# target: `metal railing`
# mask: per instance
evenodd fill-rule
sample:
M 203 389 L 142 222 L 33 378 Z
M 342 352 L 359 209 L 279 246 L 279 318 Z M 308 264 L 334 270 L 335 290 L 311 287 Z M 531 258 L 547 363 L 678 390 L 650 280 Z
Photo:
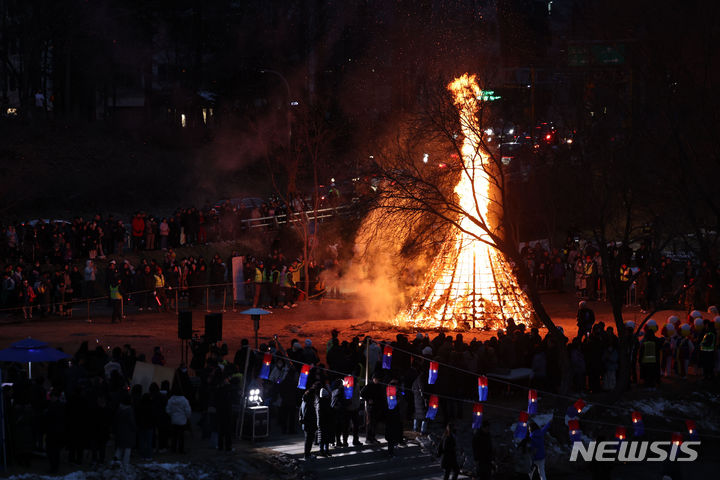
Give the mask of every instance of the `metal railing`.
M 298 212 L 289 212 L 277 215 L 264 217 L 246 219 L 240 220 L 248 228 L 270 227 L 290 223 L 294 223 L 306 221 L 315 221 L 322 220 L 336 216 L 350 215 L 353 206 L 345 204 L 335 207 L 331 207 L 314 210 L 309 210 Z
M 147 311 L 152 312 L 164 311 L 177 313 L 181 310 L 195 309 L 203 310 L 208 313 L 233 311 L 237 312 L 239 308 L 252 304 L 255 283 L 251 282 L 242 283 L 239 287 L 245 289 L 245 300 L 241 303 L 235 302 L 235 293 L 232 281 L 223 283 L 173 287 L 165 287 L 161 289 L 139 290 L 123 293 L 122 314 L 124 318 L 128 315 Z M 112 307 L 109 295 L 84 298 L 63 299 L 59 300 L 51 297 L 50 301 L 35 301 L 28 305 L 19 304 L 0 308 L 0 320 L 6 320 L 17 315 L 21 321 L 25 312 L 32 315 L 32 320 L 42 317 L 63 317 L 82 318 L 91 323 L 95 317 L 111 317 Z M 325 295 L 327 291 L 315 292 L 308 296 L 301 288 L 293 287 L 295 294 L 300 293 L 311 299 Z M 311 292 L 316 282 L 311 282 Z M 270 299 L 274 300 L 275 295 L 270 294 Z

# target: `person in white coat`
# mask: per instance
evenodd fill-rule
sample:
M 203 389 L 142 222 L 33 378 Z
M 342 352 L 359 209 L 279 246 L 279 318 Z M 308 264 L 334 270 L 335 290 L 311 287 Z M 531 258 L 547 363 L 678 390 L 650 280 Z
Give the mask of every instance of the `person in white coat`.
M 173 386 L 172 395 L 168 400 L 166 411 L 170 417 L 171 423 L 171 452 L 185 453 L 184 446 L 184 431 L 188 428 L 191 417 L 191 409 L 189 401 L 183 394 L 178 385 Z

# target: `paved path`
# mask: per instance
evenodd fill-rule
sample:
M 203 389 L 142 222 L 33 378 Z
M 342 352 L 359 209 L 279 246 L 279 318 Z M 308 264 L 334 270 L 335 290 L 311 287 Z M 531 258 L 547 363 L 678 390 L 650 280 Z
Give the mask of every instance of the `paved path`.
M 378 443 L 356 447 L 331 448 L 331 457 L 318 456 L 309 461 L 303 460 L 304 437 L 300 435 L 287 435 L 280 439 L 263 442 L 262 446 L 278 453 L 288 455 L 293 458 L 299 460 L 304 470 L 323 480 L 343 479 L 364 480 L 378 479 L 409 480 L 428 480 L 443 479 L 443 474 L 438 459 L 431 455 L 425 439 L 408 440 L 406 444 L 396 447 L 394 458 L 388 455 L 386 442 L 382 441 Z M 313 453 L 317 453 L 317 446 L 313 446 Z

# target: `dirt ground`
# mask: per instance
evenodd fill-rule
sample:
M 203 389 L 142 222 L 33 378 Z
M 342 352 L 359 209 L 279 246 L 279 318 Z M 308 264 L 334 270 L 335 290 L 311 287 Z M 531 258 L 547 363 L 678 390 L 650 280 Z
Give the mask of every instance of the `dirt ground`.
M 92 323 L 87 323 L 84 315 L 80 312 L 73 318 L 52 317 L 21 322 L 13 318 L 0 319 L 0 348 L 8 348 L 12 342 L 28 337 L 44 341 L 69 353 L 74 353 L 82 341 L 89 341 L 91 348 L 98 344 L 111 347 L 131 344 L 138 353 L 145 353 L 149 361 L 154 346 L 161 346 L 167 359 L 167 365 L 173 367 L 179 364 L 181 357 L 181 343 L 177 335 L 177 316 L 173 313 L 156 313 L 130 314 L 126 320 L 119 324 L 110 324 L 109 317 L 95 315 Z M 262 316 L 259 333 L 259 343 L 268 342 L 275 333 L 286 348 L 294 337 L 300 339 L 310 338 L 321 354 L 333 328 L 340 330 L 340 340 L 367 334 L 378 339 L 393 339 L 399 330 L 387 323 L 353 316 L 353 300 L 325 300 L 320 302 L 314 301 L 303 303 L 291 310 L 275 309 L 271 314 Z M 576 330 L 577 300 L 573 294 L 547 293 L 543 298 L 547 311 L 553 320 L 572 335 Z M 228 344 L 231 355 L 239 348 L 241 339 L 248 338 L 254 346 L 254 333 L 251 318 L 238 313 L 248 307 L 239 307 L 236 311 L 230 310 L 223 313 L 223 342 Z M 614 326 L 609 303 L 598 301 L 588 303 L 595 311 L 597 320 Z M 624 314 L 625 320 L 642 321 L 645 317 L 637 306 L 626 307 Z M 203 333 L 205 309 L 193 311 L 193 329 Z M 475 330 L 463 332 L 466 340 L 489 338 L 494 332 Z M 670 314 L 685 314 L 677 311 L 661 311 L 653 316 L 662 325 Z

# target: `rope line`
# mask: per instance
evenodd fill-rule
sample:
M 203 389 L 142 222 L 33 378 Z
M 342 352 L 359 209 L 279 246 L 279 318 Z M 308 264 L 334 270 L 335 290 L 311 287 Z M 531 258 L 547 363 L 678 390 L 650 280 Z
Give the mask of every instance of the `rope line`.
M 434 395 L 440 398 L 462 402 L 462 403 L 477 404 L 513 413 L 514 414 L 518 413 L 518 409 L 484 401 L 483 402 L 436 393 L 432 393 L 421 391 L 422 396 L 430 395 Z M 277 357 L 295 364 L 309 365 L 301 361 L 293 359 L 281 353 L 265 352 L 258 349 L 250 348 L 250 351 L 256 352 L 260 354 L 270 353 L 273 358 Z M 320 367 L 316 365 L 312 365 L 313 368 L 323 371 L 341 376 L 353 376 L 346 373 L 330 369 L 326 367 Z M 612 423 L 586 419 L 577 417 L 583 422 L 613 427 L 617 427 L 618 423 Z M 643 427 L 647 431 L 672 434 L 678 432 L 675 430 L 669 430 L 647 427 Z M 716 435 L 712 433 L 704 433 L 700 436 L 707 438 L 720 439 L 720 435 Z M 390 386 L 390 384 L 378 381 L 377 383 L 384 386 Z M 552 411 L 553 418 L 565 418 L 557 415 Z M 653 417 L 659 415 L 649 414 Z M 682 419 L 683 423 L 687 419 Z

